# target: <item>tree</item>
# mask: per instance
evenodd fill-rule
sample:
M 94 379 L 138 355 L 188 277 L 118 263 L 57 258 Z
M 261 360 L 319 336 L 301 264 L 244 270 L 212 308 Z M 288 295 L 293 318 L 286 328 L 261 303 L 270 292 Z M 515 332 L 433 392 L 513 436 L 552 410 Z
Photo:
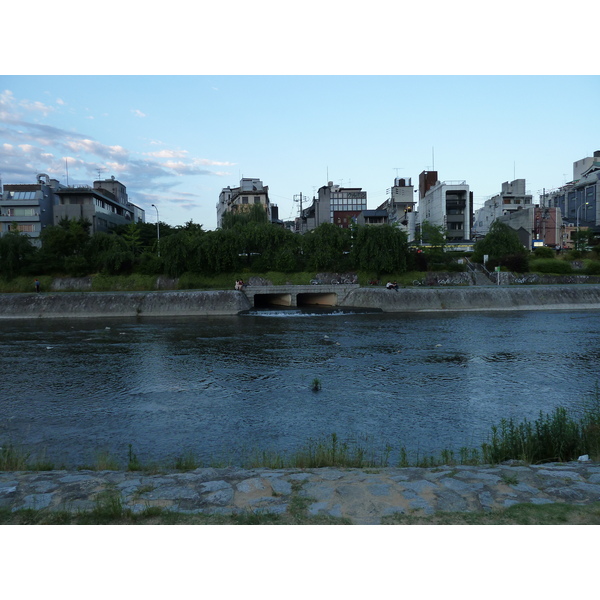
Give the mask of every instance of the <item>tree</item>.
M 65 217 L 55 226 L 49 226 L 42 230 L 40 237 L 42 245 L 39 255 L 40 261 L 46 266 L 46 272 L 56 272 L 73 271 L 72 265 L 77 265 L 76 270 L 79 274 L 86 269 L 82 262 L 86 245 L 89 240 L 89 232 L 91 224 L 87 219 L 71 220 Z M 72 266 L 67 269 L 67 262 Z
M 324 223 L 315 228 L 302 236 L 302 252 L 304 253 L 307 268 L 317 270 L 344 271 L 348 266 L 348 260 L 347 255 L 351 248 L 351 230 L 342 228 L 330 223 Z
M 475 244 L 472 259 L 476 262 L 483 263 L 484 255 L 488 255 L 490 262 L 500 264 L 505 257 L 513 255 L 526 255 L 527 251 L 521 242 L 515 230 L 499 220 L 495 220 L 490 227 L 488 234 L 481 240 Z
M 243 226 L 249 223 L 268 223 L 268 216 L 263 204 L 250 205 L 247 210 L 240 210 L 233 212 L 226 212 L 223 216 L 221 222 L 221 229 L 231 229 L 237 226 Z
M 32 246 L 29 236 L 19 231 L 17 227 L 11 226 L 11 230 L 0 238 L 0 263 L 1 273 L 8 278 L 12 278 L 24 273 L 31 262 L 31 261 L 37 250 Z
M 86 255 L 88 264 L 94 272 L 105 272 L 112 275 L 129 272 L 133 265 L 134 256 L 133 252 L 123 237 L 103 232 L 97 232 L 90 238 L 86 248 Z
M 408 247 L 408 238 L 405 232 L 396 227 L 389 225 L 369 225 L 355 227 L 353 245 L 350 255 L 353 266 L 361 270 L 374 272 L 378 278 L 382 273 L 401 273 L 406 271 Z

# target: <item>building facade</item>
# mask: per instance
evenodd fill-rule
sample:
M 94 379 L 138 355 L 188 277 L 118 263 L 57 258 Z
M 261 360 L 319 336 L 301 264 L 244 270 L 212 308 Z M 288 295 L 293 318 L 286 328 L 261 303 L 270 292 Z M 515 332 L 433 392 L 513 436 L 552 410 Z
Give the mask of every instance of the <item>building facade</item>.
M 470 240 L 472 195 L 466 181 L 446 181 L 442 182 L 438 180 L 436 171 L 426 171 L 421 173 L 420 177 L 418 218 L 421 226 L 424 221 L 437 226 L 443 226 L 446 232 L 446 239 L 450 242 Z
M 344 188 L 330 181 L 326 186 L 322 186 L 318 191 L 318 196 L 314 198 L 312 205 L 302 211 L 300 217 L 300 233 L 314 229 L 323 223 L 331 223 L 343 228 L 349 228 L 353 223 L 357 223 L 360 213 L 367 209 L 367 192 L 359 188 Z
M 53 224 L 53 210 L 59 199 L 57 192 L 65 187 L 60 184 L 58 180 L 51 179 L 45 174 L 38 174 L 36 184 L 4 184 L 0 199 L 0 236 L 5 234 L 15 229 L 28 235 L 31 239 L 33 245 L 40 247 L 39 238 L 43 229 L 47 226 Z
M 388 217 L 388 223 L 397 226 L 407 233 L 409 243 L 415 240 L 417 211 L 416 210 L 416 202 L 414 196 L 415 191 L 410 178 L 400 178 L 396 177 L 394 181 L 394 185 L 389 191 L 390 195 L 383 204 L 378 207 L 378 210 L 386 210 Z
M 91 224 L 91 233 L 102 232 L 108 232 L 116 226 L 145 221 L 144 210 L 129 202 L 125 186 L 113 177 L 109 179 L 93 181 L 93 187 L 83 185 L 64 187 L 57 191 L 59 202 L 54 207 L 54 215 L 53 222 L 56 226 L 62 219 L 87 219 Z
M 222 227 L 223 216 L 227 213 L 231 213 L 235 214 L 247 211 L 254 205 L 258 205 L 262 206 L 266 213 L 268 222 L 272 222 L 273 216 L 268 194 L 268 186 L 264 186 L 261 180 L 253 178 L 241 178 L 239 187 L 231 188 L 232 187 L 223 188 L 219 196 L 219 200 L 217 206 L 217 227 Z
M 517 179 L 510 182 L 503 182 L 501 188 L 501 192 L 485 201 L 484 206 L 475 212 L 472 233 L 473 240 L 484 237 L 488 232 L 491 225 L 495 220 L 525 208 L 533 208 L 533 202 L 532 195 L 526 192 L 526 179 Z
M 582 159 L 573 163 L 573 180 L 556 190 L 552 190 L 540 197 L 541 204 L 546 207 L 554 207 L 560 209 L 565 226 L 569 228 L 586 227 L 600 234 L 600 151 L 595 151 L 593 156 Z

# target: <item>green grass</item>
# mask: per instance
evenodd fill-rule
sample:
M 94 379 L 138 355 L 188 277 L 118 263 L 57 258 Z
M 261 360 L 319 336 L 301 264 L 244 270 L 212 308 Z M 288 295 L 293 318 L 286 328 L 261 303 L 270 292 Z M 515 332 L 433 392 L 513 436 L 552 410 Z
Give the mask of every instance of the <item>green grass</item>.
M 577 505 L 558 503 L 540 505 L 528 504 L 517 504 L 505 509 L 500 509 L 487 512 L 440 512 L 433 515 L 407 514 L 399 514 L 383 517 L 382 523 L 388 525 L 535 525 L 600 525 L 600 503 Z

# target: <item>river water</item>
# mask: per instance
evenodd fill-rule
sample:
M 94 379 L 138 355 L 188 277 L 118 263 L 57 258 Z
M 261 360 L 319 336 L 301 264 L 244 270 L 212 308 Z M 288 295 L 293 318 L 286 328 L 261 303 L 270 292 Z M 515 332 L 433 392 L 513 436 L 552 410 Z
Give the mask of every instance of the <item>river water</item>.
M 90 464 L 99 452 L 108 452 L 126 464 L 130 446 L 141 461 L 164 461 L 189 452 L 204 462 L 239 459 L 256 449 L 287 453 L 296 451 L 310 439 L 321 439 L 335 432 L 341 440 L 355 441 L 380 451 L 386 444 L 422 455 L 446 448 L 478 447 L 501 418 L 531 419 L 558 406 L 577 407 L 594 392 L 600 372 L 600 312 L 574 311 L 312 315 L 289 311 L 230 317 L 0 321 L 0 441 L 9 439 L 62 466 Z M 315 377 L 321 381 L 321 391 L 311 390 Z

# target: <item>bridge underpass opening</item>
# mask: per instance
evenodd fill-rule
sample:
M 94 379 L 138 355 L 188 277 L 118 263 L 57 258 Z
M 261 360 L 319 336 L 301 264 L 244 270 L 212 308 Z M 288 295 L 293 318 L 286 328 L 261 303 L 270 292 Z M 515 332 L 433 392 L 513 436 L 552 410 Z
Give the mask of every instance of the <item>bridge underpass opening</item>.
M 297 306 L 337 306 L 337 293 L 299 293 L 297 297 Z
M 254 308 L 263 308 L 275 306 L 279 306 L 288 307 L 292 306 L 292 298 L 290 293 L 284 293 L 280 294 L 254 294 Z

